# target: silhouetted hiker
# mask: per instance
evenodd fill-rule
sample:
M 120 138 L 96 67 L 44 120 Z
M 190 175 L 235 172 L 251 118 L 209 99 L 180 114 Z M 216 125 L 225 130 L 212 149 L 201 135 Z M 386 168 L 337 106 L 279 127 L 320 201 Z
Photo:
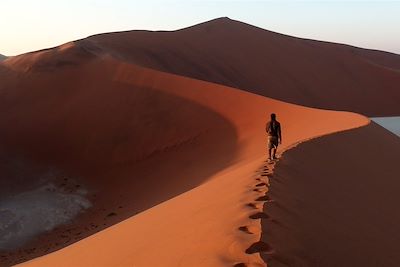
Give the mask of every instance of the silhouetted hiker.
M 266 131 L 268 135 L 268 140 L 269 160 L 272 160 L 276 159 L 276 153 L 278 145 L 278 143 L 282 143 L 281 128 L 280 124 L 276 119 L 276 114 L 272 113 L 271 115 L 271 119 L 266 125 Z

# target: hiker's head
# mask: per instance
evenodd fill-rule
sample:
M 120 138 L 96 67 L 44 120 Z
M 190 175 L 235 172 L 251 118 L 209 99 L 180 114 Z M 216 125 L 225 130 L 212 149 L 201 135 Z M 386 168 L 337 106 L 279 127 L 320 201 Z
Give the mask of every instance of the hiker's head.
M 276 120 L 276 115 L 277 114 L 273 113 L 269 116 L 271 116 L 271 120 Z

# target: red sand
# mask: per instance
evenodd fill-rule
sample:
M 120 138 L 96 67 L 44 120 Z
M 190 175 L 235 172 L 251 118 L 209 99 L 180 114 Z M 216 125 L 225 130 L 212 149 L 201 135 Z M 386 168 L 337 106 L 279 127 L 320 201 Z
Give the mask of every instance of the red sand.
M 351 113 L 318 110 L 289 104 L 221 85 L 154 70 L 158 69 L 230 85 L 294 102 L 327 107 L 354 109 L 369 114 L 392 114 L 397 112 L 398 92 L 394 85 L 398 84 L 399 75 L 390 68 L 397 68 L 397 56 L 376 52 L 366 61 L 353 56 L 353 48 L 298 39 L 275 34 L 230 20 L 223 19 L 170 33 L 130 32 L 96 36 L 56 48 L 11 58 L 0 64 L 0 121 L 2 145 L 1 163 L 5 166 L 10 158 L 24 157 L 23 180 L 2 179 L 0 193 L 18 192 L 35 184 L 35 174 L 47 166 L 55 167 L 72 176 L 88 189 L 93 208 L 72 222 L 34 240 L 23 250 L 5 255 L 1 263 L 19 262 L 68 246 L 58 251 L 26 263 L 27 266 L 174 266 L 222 266 L 243 262 L 250 266 L 264 266 L 258 253 L 246 254 L 246 250 L 261 238 L 259 219 L 248 219 L 252 214 L 263 211 L 261 203 L 253 204 L 265 188 L 255 193 L 255 170 L 261 166 L 265 157 L 265 139 L 264 126 L 270 112 L 276 112 L 283 126 L 284 140 L 281 151 L 300 141 L 329 133 L 362 126 L 370 122 L 365 117 Z M 12 177 L 12 170 L 5 170 L 3 177 Z M 369 106 L 372 99 L 381 103 L 375 107 Z M 375 88 L 379 82 L 385 94 Z M 369 92 L 364 98 L 359 98 L 361 92 Z M 246 40 L 260 47 L 250 47 Z M 347 90 L 345 95 L 336 91 Z M 280 56 L 278 61 L 271 56 Z
M 379 116 L 400 115 L 398 105 L 400 98 L 398 87 L 400 83 L 400 55 L 379 51 L 358 48 L 345 45 L 303 39 L 279 34 L 226 18 L 221 18 L 173 32 L 159 32 L 137 31 L 104 34 L 98 35 L 76 42 L 81 48 L 99 55 L 110 54 L 118 59 L 154 69 L 238 88 L 283 101 L 319 108 L 358 112 L 370 116 Z
M 281 266 L 389 266 L 399 266 L 400 258 L 398 251 L 400 216 L 398 212 L 400 182 L 398 169 L 400 145 L 400 139 L 374 123 L 368 126 L 354 130 L 324 137 L 302 144 L 286 153 L 278 165 L 271 181 L 271 189 L 268 194 L 275 202 L 266 204 L 265 209 L 270 218 L 262 221 L 263 227 L 262 239 L 272 246 L 276 253 L 264 257 L 270 267 Z
M 7 142 L 7 151 L 18 151 L 36 163 L 52 165 L 81 178 L 81 183 L 89 188 L 93 209 L 73 223 L 73 227 L 81 227 L 82 237 L 92 234 L 93 230 L 85 231 L 84 227 L 93 224 L 100 226 L 96 231 L 137 213 L 141 213 L 64 249 L 29 263 L 28 265 L 49 266 L 54 265 L 63 266 L 124 266 L 133 264 L 140 266 L 175 266 L 178 262 L 185 266 L 217 266 L 242 261 L 263 264 L 258 254 L 248 255 L 243 251 L 260 238 L 259 222 L 248 218 L 253 211 L 245 206 L 257 196 L 251 189 L 253 172 L 265 158 L 265 138 L 264 127 L 268 114 L 275 111 L 284 128 L 284 148 L 304 139 L 366 124 L 369 120 L 355 114 L 317 110 L 284 103 L 231 88 L 156 71 L 109 59 L 99 59 L 72 67 L 66 66 L 52 70 L 50 78 L 48 70 L 26 74 L 26 79 L 21 79 L 17 87 L 10 87 L 7 102 L 1 104 L 4 114 L 0 122 L 5 131 L 1 135 Z M 36 256 L 68 244 L 53 245 L 58 236 L 70 228 L 70 224 L 29 245 L 38 251 L 25 257 Z M 246 236 L 236 229 L 246 223 L 255 234 Z M 115 211 L 118 216 L 105 220 L 107 214 Z M 315 127 L 303 127 L 311 120 L 315 123 Z M 9 119 L 19 122 L 10 126 Z M 107 226 L 101 225 L 106 220 Z M 118 206 L 124 207 L 120 212 Z
M 227 18 L 221 18 L 183 29 L 169 32 L 134 31 L 100 34 L 75 42 L 77 55 L 110 55 L 119 60 L 154 69 L 238 88 L 283 101 L 318 108 L 353 111 L 370 116 L 383 116 L 400 115 L 398 105 L 400 98 L 398 87 L 400 83 L 400 55 L 379 51 L 358 48 L 346 45 L 297 38 L 276 33 Z M 66 52 L 56 57 L 57 62 L 51 57 L 39 58 L 40 52 L 32 55 L 36 64 L 26 62 L 26 54 L 22 58 L 22 63 L 19 57 L 8 59 L 11 63 L 21 69 L 40 70 L 48 65 L 59 66 L 71 63 L 71 55 Z M 72 43 L 51 51 L 61 50 Z

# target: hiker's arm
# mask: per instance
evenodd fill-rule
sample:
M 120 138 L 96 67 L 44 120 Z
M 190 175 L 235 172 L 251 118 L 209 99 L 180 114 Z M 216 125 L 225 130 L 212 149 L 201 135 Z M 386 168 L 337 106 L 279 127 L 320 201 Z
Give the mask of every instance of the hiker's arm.
M 282 137 L 281 130 L 281 126 L 279 126 L 278 129 L 278 138 L 281 145 L 282 142 Z

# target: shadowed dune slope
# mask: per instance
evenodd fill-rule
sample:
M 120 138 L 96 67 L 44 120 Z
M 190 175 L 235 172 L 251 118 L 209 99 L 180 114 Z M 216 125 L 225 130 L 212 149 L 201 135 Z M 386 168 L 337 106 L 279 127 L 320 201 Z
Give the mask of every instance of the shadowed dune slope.
M 258 253 L 249 255 L 244 252 L 249 246 L 260 239 L 261 232 L 252 224 L 253 234 L 243 235 L 237 228 L 249 224 L 249 204 L 255 202 L 253 171 L 260 167 L 265 157 L 265 139 L 264 126 L 269 114 L 274 111 L 283 125 L 284 139 L 281 151 L 301 141 L 322 135 L 365 125 L 369 120 L 357 114 L 313 109 L 274 100 L 265 96 L 309 106 L 360 112 L 367 115 L 399 115 L 400 56 L 393 54 L 285 36 L 225 18 L 171 32 L 133 31 L 98 35 L 57 47 L 6 59 L 0 65 L 0 161 L 1 167 L 0 196 L 19 194 L 49 181 L 66 191 L 65 179 L 74 180 L 76 188 L 83 188 L 92 206 L 73 220 L 35 237 L 20 250 L 0 253 L 0 263 L 5 266 L 48 254 L 25 264 L 29 266 L 164 266 L 231 266 L 241 261 L 258 267 L 264 264 Z M 267 210 L 279 225 L 264 230 L 271 231 L 271 244 L 278 252 L 270 264 L 291 263 L 294 257 L 308 266 L 320 266 L 330 256 L 368 265 L 361 257 L 379 250 L 375 242 L 381 232 L 386 239 L 379 240 L 387 250 L 385 259 L 375 258 L 388 266 L 396 260 L 391 250 L 395 234 L 389 237 L 395 227 L 378 222 L 381 216 L 388 216 L 391 205 L 397 201 L 393 193 L 395 186 L 387 187 L 377 179 L 380 174 L 394 184 L 394 149 L 398 144 L 391 136 L 374 124 L 366 128 L 320 139 L 298 147 L 284 156 L 270 192 L 278 201 L 275 209 Z M 388 160 L 372 154 L 383 147 L 392 157 Z M 364 245 L 365 251 L 345 256 L 343 249 L 358 251 L 357 245 Z M 336 229 L 346 230 L 350 239 L 344 241 Z M 307 156 L 292 160 L 292 154 L 301 153 Z M 316 252 L 306 256 L 305 247 Z M 320 252 L 321 244 L 326 244 L 328 249 Z M 305 174 L 298 179 L 293 172 Z M 309 218 L 322 220 L 313 224 Z M 349 185 L 359 193 L 350 192 Z M 337 194 L 332 198 L 326 191 Z
M 2 61 L 7 58 L 7 57 L 1 54 L 0 55 L 0 61 Z
M 120 60 L 163 71 L 230 86 L 288 102 L 319 108 L 354 111 L 370 116 L 380 116 L 399 115 L 400 94 L 398 88 L 400 81 L 400 56 L 392 53 L 358 48 L 346 45 L 297 38 L 279 34 L 226 18 L 221 18 L 183 29 L 169 32 L 131 31 L 96 35 L 64 46 L 75 45 L 82 50 L 99 56 L 110 55 Z M 71 64 L 69 59 L 57 64 Z M 36 61 L 36 67 L 40 69 L 42 62 Z M 17 56 L 9 61 L 20 61 Z
M 238 153 L 238 139 L 236 126 L 221 114 L 198 101 L 180 95 L 179 91 L 190 89 L 190 82 L 179 84 L 179 77 L 172 77 L 159 84 L 154 84 L 160 74 L 138 67 L 119 63 L 112 60 L 93 60 L 71 67 L 70 65 L 38 73 L 17 74 L 7 69 L 1 71 L 0 98 L 1 151 L 0 156 L 1 171 L 0 194 L 2 198 L 19 194 L 46 184 L 54 184 L 63 191 L 75 190 L 79 187 L 88 191 L 87 196 L 93 206 L 75 221 L 44 234 L 26 245 L 27 250 L 1 253 L 3 264 L 14 262 L 40 255 L 71 243 L 188 190 L 198 185 L 214 173 L 230 165 Z M 67 180 L 74 180 L 74 189 L 69 187 Z M 34 247 L 34 253 L 25 253 Z
M 267 242 L 277 251 L 272 257 L 263 256 L 270 266 L 308 266 L 312 267 L 323 266 L 383 266 L 394 267 L 399 265 L 400 259 L 398 248 L 400 217 L 398 211 L 400 183 L 398 169 L 398 154 L 400 150 L 400 138 L 373 123 L 365 127 L 316 139 L 300 145 L 287 152 L 276 168 L 269 195 L 276 202 L 266 205 L 265 210 L 272 220 L 263 220 L 263 240 Z
M 175 266 L 177 262 L 191 266 L 201 266 L 206 256 L 210 266 L 218 266 L 249 258 L 262 263 L 260 256 L 244 254 L 245 247 L 260 237 L 256 234 L 245 238 L 238 236 L 236 223 L 248 220 L 242 193 L 254 168 L 265 158 L 265 139 L 264 124 L 271 112 L 276 112 L 285 128 L 283 149 L 299 141 L 323 134 L 360 126 L 369 122 L 365 117 L 352 113 L 318 110 L 281 102 L 229 87 L 153 70 L 106 57 L 92 57 L 93 51 L 83 51 L 74 44 L 43 52 L 32 59 L 33 54 L 7 61 L 1 72 L 0 125 L 5 130 L 0 133 L 4 154 L 2 159 L 23 158 L 22 173 L 31 173 L 31 169 L 38 170 L 36 176 L 27 176 L 16 184 L 11 180 L 2 180 L 3 186 L 14 187 L 13 192 L 34 186 L 41 170 L 49 166 L 73 177 L 88 190 L 88 198 L 93 206 L 75 220 L 43 235 L 26 245 L 26 249 L 6 255 L 9 262 L 23 261 L 61 248 L 99 231 L 90 239 L 28 264 L 68 266 L 123 266 L 135 264 L 142 266 Z M 141 213 L 105 231 L 100 230 L 138 213 Z M 315 127 L 304 127 L 312 118 Z M 30 67 L 21 72 L 23 64 Z M 226 246 L 233 246 L 227 253 Z M 72 237 L 63 240 L 60 236 Z

